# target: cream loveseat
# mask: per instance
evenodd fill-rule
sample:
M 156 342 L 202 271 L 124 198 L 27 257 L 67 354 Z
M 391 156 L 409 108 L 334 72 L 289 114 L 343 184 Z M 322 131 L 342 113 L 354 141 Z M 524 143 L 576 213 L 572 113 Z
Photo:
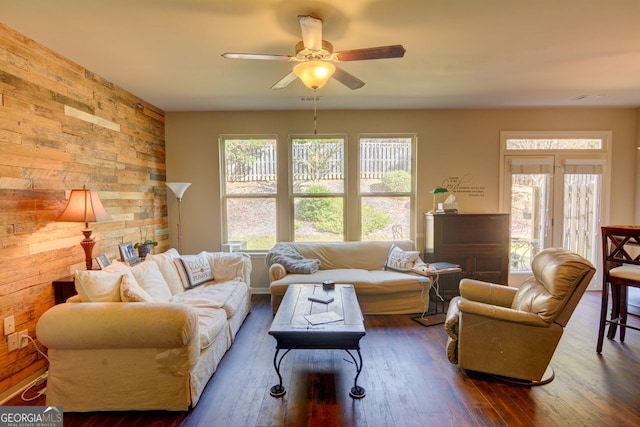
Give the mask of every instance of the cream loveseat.
M 356 241 L 351 242 L 286 242 L 277 244 L 267 255 L 266 260 L 269 267 L 270 290 L 272 311 L 276 312 L 289 285 L 294 284 L 319 284 L 330 279 L 336 283 L 353 284 L 363 313 L 368 314 L 406 314 L 423 312 L 428 306 L 430 281 L 427 277 L 386 269 L 393 263 L 394 268 L 405 267 L 419 259 L 418 254 L 412 241 Z M 308 273 L 293 273 L 295 265 L 302 264 L 302 271 L 315 263 L 317 268 L 307 269 Z M 288 270 L 283 259 L 296 258 Z M 398 265 L 398 257 L 403 261 Z M 288 249 L 293 256 L 286 253 Z M 398 256 L 391 255 L 392 251 Z
M 132 267 L 117 262 L 100 271 L 76 271 L 75 283 L 78 294 L 65 303 L 52 307 L 38 321 L 36 332 L 41 343 L 48 347 L 49 366 L 46 405 L 63 407 L 65 411 L 149 410 L 185 410 L 196 405 L 205 386 L 233 341 L 236 334 L 250 310 L 250 280 L 251 264 L 248 254 L 204 252 L 197 255 L 181 256 L 173 249 L 162 254 L 148 255 L 145 261 Z

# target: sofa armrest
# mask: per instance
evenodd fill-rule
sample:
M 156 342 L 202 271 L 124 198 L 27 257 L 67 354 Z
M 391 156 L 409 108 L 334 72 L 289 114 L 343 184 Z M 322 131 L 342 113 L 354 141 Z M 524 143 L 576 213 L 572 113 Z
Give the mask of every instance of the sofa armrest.
M 275 281 L 279 280 L 283 278 L 287 275 L 287 272 L 284 266 L 278 263 L 273 263 L 269 268 L 269 282 L 271 283 Z
M 545 327 L 549 327 L 548 323 L 544 321 L 541 317 L 534 313 L 522 311 L 500 306 L 473 301 L 461 297 L 458 302 L 457 307 L 461 315 L 467 314 L 471 314 L 484 317 L 492 320 L 519 324 L 528 326 Z
M 67 303 L 56 305 L 44 313 L 39 320 L 36 327 L 36 334 L 41 343 L 51 349 L 89 349 L 146 348 L 178 348 L 193 344 L 199 347 L 198 328 L 198 320 L 196 311 L 187 305 L 167 303 L 151 303 L 93 302 L 91 303 Z
M 517 291 L 517 288 L 510 287 L 472 279 L 465 279 L 460 280 L 460 295 L 468 300 L 504 307 L 510 307 Z

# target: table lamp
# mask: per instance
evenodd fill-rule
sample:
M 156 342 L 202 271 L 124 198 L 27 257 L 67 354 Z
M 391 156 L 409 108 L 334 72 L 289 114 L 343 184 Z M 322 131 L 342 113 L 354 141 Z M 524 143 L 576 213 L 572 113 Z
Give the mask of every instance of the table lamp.
M 191 184 L 186 182 L 167 182 L 166 185 L 174 194 L 176 196 L 178 207 L 178 222 L 177 226 L 178 230 L 178 252 L 182 255 L 181 242 L 181 199 L 183 195 L 186 190 Z
M 436 186 L 431 192 L 433 195 L 433 206 L 432 213 L 435 213 L 437 210 L 437 195 L 446 193 L 449 191 L 445 188 L 440 186 Z
M 82 232 L 84 236 L 81 245 L 85 253 L 85 261 L 87 270 L 92 270 L 92 252 L 95 242 L 91 236 L 92 232 L 88 224 L 90 222 L 99 222 L 112 220 L 102 204 L 97 192 L 88 190 L 84 185 L 82 189 L 75 189 L 71 191 L 66 207 L 56 220 L 62 222 L 85 222 L 85 228 Z

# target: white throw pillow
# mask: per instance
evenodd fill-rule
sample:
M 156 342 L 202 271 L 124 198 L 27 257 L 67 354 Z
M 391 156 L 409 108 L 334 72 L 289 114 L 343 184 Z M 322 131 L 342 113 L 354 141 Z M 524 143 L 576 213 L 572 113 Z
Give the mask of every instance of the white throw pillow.
M 214 279 L 209 261 L 204 251 L 197 255 L 182 255 L 174 261 L 185 289 L 189 289 L 203 284 Z
M 129 276 L 123 274 L 120 286 L 120 297 L 123 302 L 154 302 L 154 300 L 149 293 L 142 288 L 137 282 L 131 280 Z
M 178 258 L 180 254 L 174 249 L 172 248 L 163 253 L 154 255 L 150 254 L 147 255 L 146 260 L 155 262 L 164 278 L 173 296 L 184 291 L 183 285 L 177 269 L 174 263 L 174 259 Z
M 123 273 L 118 271 L 92 270 L 77 270 L 75 273 L 75 286 L 81 302 L 117 302 L 121 301 L 120 296 L 120 284 Z
M 136 281 L 156 302 L 168 302 L 172 295 L 168 285 L 161 273 L 156 263 L 152 261 L 144 261 L 130 268 Z
M 234 253 L 224 252 L 205 252 L 216 281 L 219 282 L 230 280 L 239 279 L 245 281 L 244 275 L 245 271 L 244 257 L 249 255 L 238 252 Z
M 407 251 L 403 250 L 396 245 L 392 245 L 389 252 L 385 265 L 385 269 L 400 270 L 409 270 L 413 267 L 415 263 L 419 258 L 419 251 Z
M 108 272 L 118 272 L 122 275 L 126 275 L 130 277 L 134 281 L 136 280 L 128 264 L 115 260 L 111 264 L 101 271 Z

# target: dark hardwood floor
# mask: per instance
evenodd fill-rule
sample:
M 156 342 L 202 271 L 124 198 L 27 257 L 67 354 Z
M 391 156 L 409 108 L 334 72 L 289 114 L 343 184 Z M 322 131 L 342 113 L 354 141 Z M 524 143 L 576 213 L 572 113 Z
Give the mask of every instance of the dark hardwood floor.
M 606 339 L 601 356 L 595 352 L 599 316 L 600 292 L 589 292 L 583 297 L 566 330 L 552 361 L 556 377 L 549 385 L 530 388 L 510 385 L 481 374 L 462 371 L 447 361 L 445 353 L 446 335 L 442 326 L 423 327 L 406 315 L 384 316 L 365 316 L 367 335 L 361 340 L 364 368 L 358 383 L 366 388 L 366 397 L 357 401 L 348 396 L 356 369 L 344 351 L 292 351 L 282 361 L 282 370 L 287 393 L 281 398 L 270 397 L 269 388 L 278 381 L 273 366 L 275 340 L 267 334 L 272 319 L 268 295 L 255 295 L 253 308 L 232 346 L 209 383 L 195 408 L 188 412 L 64 413 L 65 426 L 397 426 L 613 426 L 640 426 L 640 333 L 629 330 L 624 344 Z M 15 399 L 8 405 L 45 405 L 43 398 L 27 403 Z M 640 319 L 634 317 L 632 322 L 640 327 Z

